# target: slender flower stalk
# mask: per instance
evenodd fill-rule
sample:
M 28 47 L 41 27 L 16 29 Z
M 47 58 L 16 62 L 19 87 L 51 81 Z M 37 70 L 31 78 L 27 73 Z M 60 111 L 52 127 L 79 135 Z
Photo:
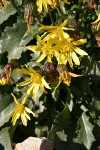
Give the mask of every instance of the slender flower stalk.
M 24 126 L 27 126 L 27 119 L 30 120 L 32 119 L 30 118 L 29 113 L 33 115 L 34 117 L 35 115 L 29 108 L 24 105 L 26 101 L 27 95 L 22 99 L 21 103 L 19 103 L 15 96 L 14 97 L 13 93 L 10 94 L 12 95 L 17 106 L 15 108 L 9 115 L 12 115 L 12 124 L 15 125 L 17 120 L 21 117 L 21 120 Z

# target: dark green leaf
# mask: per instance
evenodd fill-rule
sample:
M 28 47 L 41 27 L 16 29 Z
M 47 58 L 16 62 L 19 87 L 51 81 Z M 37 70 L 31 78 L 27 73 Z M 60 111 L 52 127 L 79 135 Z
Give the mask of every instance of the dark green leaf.
M 65 129 L 65 128 L 69 128 L 70 122 L 71 124 L 70 119 L 70 113 L 68 107 L 65 107 L 63 111 L 58 114 L 55 118 L 51 131 L 54 132 L 61 131 Z

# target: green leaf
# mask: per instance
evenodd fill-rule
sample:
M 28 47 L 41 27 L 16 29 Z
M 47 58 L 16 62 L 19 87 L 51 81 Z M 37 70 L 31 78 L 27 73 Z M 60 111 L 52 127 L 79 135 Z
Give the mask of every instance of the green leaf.
M 9 131 L 9 127 L 7 127 L 3 128 L 0 132 L 0 150 L 12 150 L 11 142 L 10 139 L 8 129 Z
M 7 94 L 6 94 L 2 96 L 1 94 L 0 99 L 0 113 L 11 103 L 11 99 L 12 99 L 11 95 Z
M 12 76 L 11 76 L 14 81 L 16 82 L 21 78 L 22 74 L 20 73 L 15 69 L 12 73 Z
M 92 145 L 92 144 L 95 140 L 94 136 L 92 132 L 93 130 L 93 125 L 89 122 L 89 118 L 90 117 L 86 116 L 85 112 L 83 112 L 81 117 L 78 122 L 80 126 L 80 129 L 78 133 L 78 138 L 80 142 L 84 144 L 87 149 L 90 150 L 90 149 Z
M 67 135 L 63 132 L 56 132 L 55 135 L 55 149 L 58 150 L 65 150 L 67 147 Z
M 66 107 L 62 110 L 64 111 L 62 111 L 56 116 L 52 126 L 51 130 L 49 134 L 49 138 L 52 139 L 56 140 L 55 141 L 55 148 L 58 150 L 62 150 L 66 149 L 67 145 L 67 133 L 66 135 L 65 131 L 68 133 L 70 133 L 71 130 L 70 129 L 71 125 L 70 114 L 68 107 Z
M 10 2 L 9 3 L 5 9 L 4 6 L 0 12 L 0 24 L 1 24 L 6 20 L 12 15 L 14 15 L 17 11 L 16 10 Z
M 89 82 L 90 78 L 91 77 L 86 76 L 82 78 L 82 89 L 81 89 L 85 96 L 86 94 L 87 92 L 87 94 L 92 96 L 93 95 L 89 85 L 90 80 Z
M 10 104 L 5 106 L 7 107 L 3 107 L 5 108 L 1 111 L 0 116 L 0 127 L 4 125 L 5 123 L 9 121 L 10 116 L 7 115 L 14 109 L 16 105 L 15 102 L 11 102 L 13 103 L 8 103 Z M 5 100 L 4 98 L 3 100 Z
M 22 5 L 22 1 L 24 0 L 17 0 L 18 4 L 21 5 Z
M 0 39 L 0 53 L 8 52 L 8 58 L 9 60 L 14 59 L 19 59 L 21 57 L 21 53 L 25 51 L 26 50 L 25 46 L 26 48 L 26 44 L 28 44 L 36 35 L 40 33 L 38 30 L 38 26 L 37 24 L 32 27 L 32 30 L 33 32 L 29 34 L 27 31 L 27 27 L 25 22 L 19 19 L 18 18 L 17 23 L 13 24 L 13 26 L 11 27 L 6 27 L 6 28 L 2 34 L 1 38 Z
M 51 131 L 54 132 L 61 131 L 67 128 L 69 129 L 70 123 L 71 123 L 70 118 L 70 113 L 68 107 L 65 107 L 62 112 L 59 113 L 55 118 Z
M 97 124 L 100 128 L 100 118 L 99 118 L 96 123 L 97 123 Z
M 95 99 L 93 101 L 93 107 L 97 109 L 96 110 L 100 111 L 100 101 Z
M 93 69 L 91 70 L 91 74 L 94 74 L 100 76 L 100 62 L 96 61 L 94 61 L 93 65 Z

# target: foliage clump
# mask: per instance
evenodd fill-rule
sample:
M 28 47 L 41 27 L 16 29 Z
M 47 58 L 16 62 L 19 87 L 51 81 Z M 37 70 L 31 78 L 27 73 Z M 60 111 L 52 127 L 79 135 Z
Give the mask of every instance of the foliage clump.
M 8 150 L 12 150 L 12 143 L 18 143 L 30 136 L 41 137 L 47 137 L 55 141 L 55 149 L 58 150 L 99 150 L 100 144 L 100 129 L 99 131 L 100 123 L 100 113 L 99 115 L 100 107 L 100 65 L 100 1 L 96 0 L 80 0 L 76 1 L 72 0 L 30 0 L 0 0 L 0 75 L 0 145 Z

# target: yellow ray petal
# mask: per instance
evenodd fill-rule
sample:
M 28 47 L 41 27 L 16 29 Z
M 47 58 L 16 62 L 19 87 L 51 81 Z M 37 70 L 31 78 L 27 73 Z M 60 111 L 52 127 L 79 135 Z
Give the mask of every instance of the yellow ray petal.
M 90 24 L 94 24 L 98 22 L 99 20 L 100 22 L 100 12 L 98 15 L 98 18 L 93 22 Z
M 33 114 L 33 116 L 35 116 L 35 112 L 34 114 L 29 108 L 25 107 L 26 112 Z
M 72 58 L 76 65 L 80 65 L 80 63 L 79 59 L 74 51 L 73 53 L 72 51 Z
M 39 30 L 49 30 L 54 29 L 54 26 L 46 26 L 41 24 L 41 28 L 40 26 Z
M 18 100 L 16 98 L 12 92 L 11 94 L 13 97 L 16 104 L 19 104 Z
M 48 89 L 51 89 L 47 82 L 45 80 L 43 76 L 42 78 L 42 82 L 44 86 Z
M 16 69 L 17 71 L 23 74 L 30 75 L 31 74 L 28 70 L 24 69 Z
M 27 120 L 24 114 L 21 114 L 21 120 L 24 126 L 27 126 Z
M 72 69 L 73 69 L 73 65 L 72 58 L 72 52 L 69 52 L 67 55 L 67 59 L 69 64 Z
M 12 118 L 12 122 L 14 126 L 16 122 L 18 118 L 19 120 L 20 115 L 21 114 L 17 112 L 16 114 L 15 112 Z
M 83 50 L 77 47 L 73 49 L 75 50 L 74 51 L 80 55 L 82 56 L 87 55 L 89 54 L 87 53 Z
M 24 111 L 24 116 L 29 120 L 31 120 L 30 116 Z
M 29 95 L 34 87 L 34 83 L 32 83 L 27 90 L 27 95 Z
M 87 40 L 85 39 L 81 39 L 79 40 L 71 42 L 75 45 L 80 45 L 86 43 Z
M 26 98 L 27 100 L 27 94 L 22 100 L 22 102 L 20 103 L 25 104 Z
M 31 52 L 36 52 L 41 50 L 41 46 L 37 46 L 31 45 L 29 46 L 26 47 L 26 49 L 33 51 Z
M 29 65 L 25 65 L 28 70 L 29 70 L 30 74 L 32 73 L 36 73 L 36 72 L 33 68 L 29 67 L 27 66 Z
M 27 80 L 22 82 L 16 85 L 19 86 L 23 86 L 28 84 L 31 83 L 31 79 L 29 79 Z
M 33 97 L 36 97 L 37 95 L 37 93 L 39 89 L 39 85 L 38 84 L 34 84 L 33 95 Z
M 73 77 L 79 77 L 84 75 L 79 75 L 69 72 L 68 73 L 69 75 Z
M 38 58 L 36 62 L 40 62 L 48 55 L 45 54 L 41 54 L 39 58 Z

